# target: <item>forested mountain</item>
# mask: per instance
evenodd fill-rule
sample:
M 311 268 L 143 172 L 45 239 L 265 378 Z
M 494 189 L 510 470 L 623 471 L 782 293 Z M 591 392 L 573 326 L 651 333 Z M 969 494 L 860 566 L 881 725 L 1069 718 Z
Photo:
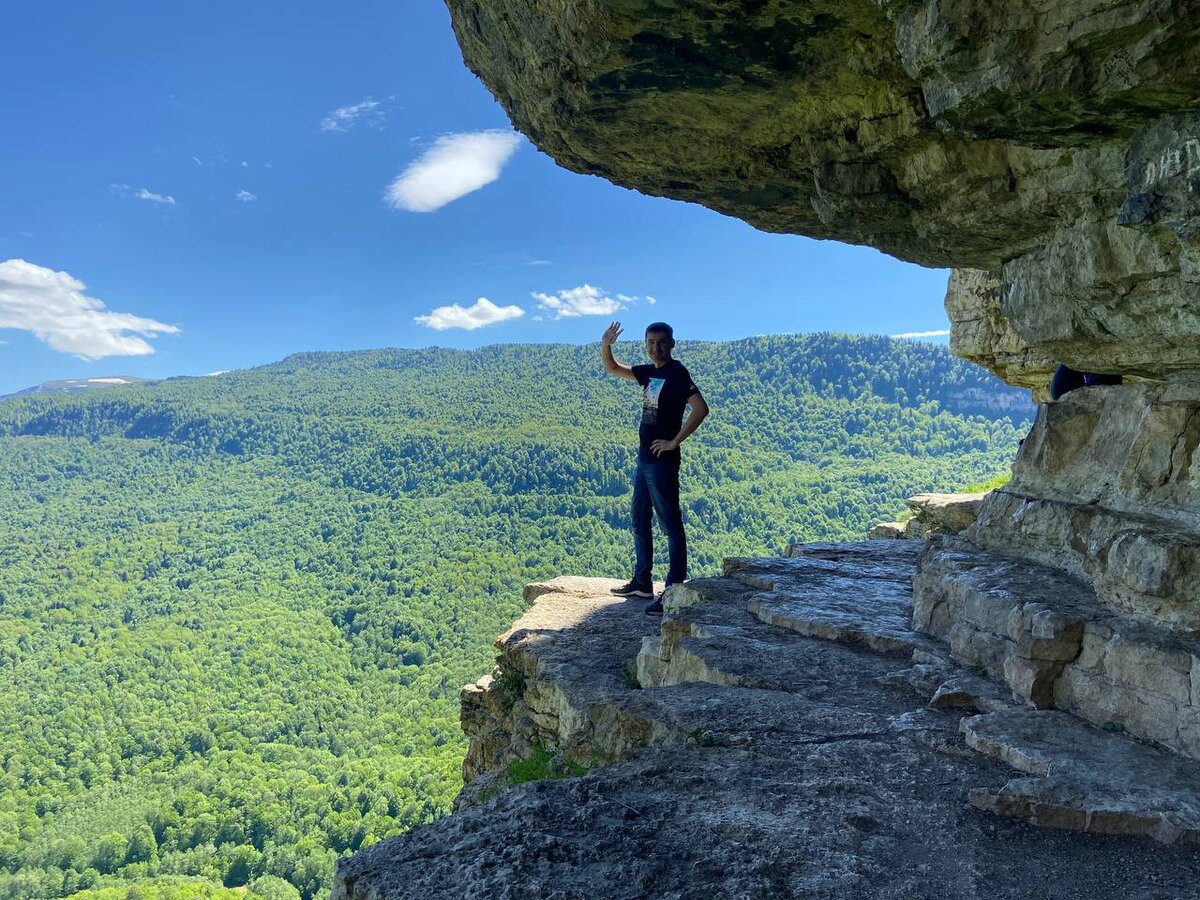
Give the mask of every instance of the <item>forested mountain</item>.
M 522 345 L 459 351 L 434 349 L 300 354 L 255 370 L 73 394 L 34 394 L 0 402 L 0 859 L 0 898 L 233 897 L 222 888 L 249 885 L 248 899 L 323 896 L 337 856 L 443 814 L 458 786 L 463 744 L 457 721 L 457 688 L 489 670 L 492 639 L 520 612 L 522 583 L 566 573 L 629 576 L 628 489 L 641 401 L 637 385 L 604 375 L 596 346 Z M 725 555 L 778 553 L 789 541 L 859 537 L 916 491 L 962 487 L 1005 471 L 1033 410 L 1019 393 L 932 345 L 877 338 L 813 335 L 683 344 L 676 349 L 713 407 L 711 417 L 684 447 L 683 484 L 694 575 L 715 572 Z M 617 358 L 642 362 L 640 345 L 622 344 Z

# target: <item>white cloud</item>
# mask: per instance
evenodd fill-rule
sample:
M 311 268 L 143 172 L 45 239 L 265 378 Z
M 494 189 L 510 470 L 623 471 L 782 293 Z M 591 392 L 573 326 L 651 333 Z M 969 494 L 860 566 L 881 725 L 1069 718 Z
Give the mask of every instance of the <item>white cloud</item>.
M 619 293 L 611 297 L 603 289 L 587 284 L 575 288 L 560 290 L 553 294 L 535 292 L 531 295 L 537 300 L 540 308 L 553 312 L 556 319 L 589 315 L 610 315 L 639 301 L 641 297 Z
M 434 308 L 429 314 L 414 317 L 414 322 L 439 331 L 454 328 L 472 330 L 524 315 L 524 310 L 516 305 L 498 307 L 485 297 L 480 297 L 472 306 L 466 307 L 456 304 Z
M 341 107 L 332 111 L 320 122 L 320 131 L 327 133 L 347 132 L 359 121 L 373 128 L 382 128 L 387 112 L 382 101 L 368 98 L 358 103 Z
M 236 198 L 243 202 L 252 202 L 258 200 L 258 196 L 244 189 L 237 191 Z
M 414 212 L 431 212 L 498 179 L 502 168 L 519 146 L 520 140 L 516 133 L 509 131 L 493 130 L 448 135 L 438 138 L 433 147 L 415 161 L 390 184 L 384 197 L 390 206 Z
M 203 168 L 204 164 L 203 161 L 196 156 L 193 155 L 191 158 L 196 165 Z
M 151 191 L 145 188 L 134 189 L 130 185 L 122 183 L 115 183 L 110 185 L 110 190 L 121 196 L 129 196 L 148 201 L 172 206 L 176 204 L 175 197 Z
M 542 259 L 529 259 L 521 263 L 526 266 L 547 266 L 553 264 L 550 260 Z
M 175 197 L 150 191 L 144 187 L 136 191 L 135 196 L 139 199 L 170 205 L 176 205 Z
M 0 328 L 13 328 L 29 331 L 56 351 L 74 354 L 85 359 L 98 359 L 110 356 L 151 355 L 155 349 L 140 336 L 149 337 L 159 333 L 179 333 L 178 327 L 133 315 L 107 310 L 102 301 L 84 294 L 85 284 L 68 274 L 33 264 L 21 259 L 10 259 L 0 263 Z
M 651 295 L 647 295 L 645 299 L 648 305 L 655 305 L 657 302 L 657 298 Z
M 913 332 L 908 332 L 890 335 L 890 337 L 898 339 L 910 339 L 947 336 L 951 333 L 949 329 L 937 330 Z

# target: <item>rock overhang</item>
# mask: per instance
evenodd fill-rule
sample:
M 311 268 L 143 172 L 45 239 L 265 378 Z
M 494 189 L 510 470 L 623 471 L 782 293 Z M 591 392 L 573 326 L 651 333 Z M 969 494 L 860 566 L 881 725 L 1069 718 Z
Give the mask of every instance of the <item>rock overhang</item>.
M 1200 180 L 1200 22 L 1200 8 L 1180 0 L 1077 0 L 1068 4 L 1025 0 L 841 0 L 677 3 L 660 0 L 447 0 L 465 60 L 503 104 L 516 127 L 563 166 L 651 194 L 699 203 L 767 230 L 869 245 L 918 264 L 978 270 L 993 285 L 994 307 L 977 316 L 978 285 L 963 295 L 952 281 L 948 302 L 965 322 L 994 321 L 984 334 L 1005 339 L 967 354 L 1015 383 L 1040 383 L 1050 363 L 1155 377 L 1200 367 L 1200 220 L 1196 188 Z

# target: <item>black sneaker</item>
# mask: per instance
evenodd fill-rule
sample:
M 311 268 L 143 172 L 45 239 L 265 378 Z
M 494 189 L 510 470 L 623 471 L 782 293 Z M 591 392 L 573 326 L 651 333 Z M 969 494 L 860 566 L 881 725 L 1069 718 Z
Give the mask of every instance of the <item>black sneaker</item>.
M 651 604 L 646 607 L 644 611 L 647 615 L 658 616 L 662 616 L 664 611 L 663 602 L 666 592 L 664 591 L 659 593 Z
M 630 582 L 610 590 L 613 595 L 624 597 L 652 597 L 653 593 L 650 587 L 644 584 L 631 580 Z

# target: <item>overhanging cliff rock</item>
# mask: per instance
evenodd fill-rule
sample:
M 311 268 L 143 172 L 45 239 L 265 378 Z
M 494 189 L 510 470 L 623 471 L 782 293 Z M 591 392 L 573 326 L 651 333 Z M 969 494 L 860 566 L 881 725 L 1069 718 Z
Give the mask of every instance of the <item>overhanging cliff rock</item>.
M 1189 0 L 1007 0 L 796 0 L 669 2 L 655 0 L 447 0 L 465 60 L 503 104 L 516 127 L 561 165 L 651 194 L 697 202 L 767 230 L 870 245 L 908 261 L 970 270 L 950 283 L 955 349 L 1016 383 L 1041 384 L 1054 361 L 1080 369 L 1154 376 L 1200 367 L 1200 226 L 1196 189 L 1200 174 L 1200 8 Z

